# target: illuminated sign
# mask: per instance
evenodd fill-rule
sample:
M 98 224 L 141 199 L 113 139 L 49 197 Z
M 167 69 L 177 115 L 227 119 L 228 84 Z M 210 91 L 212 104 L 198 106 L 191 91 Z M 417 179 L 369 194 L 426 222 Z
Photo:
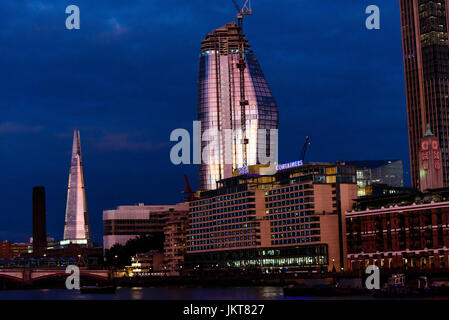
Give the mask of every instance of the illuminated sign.
M 421 147 L 421 152 L 422 168 L 427 171 L 429 168 L 429 163 L 432 159 L 433 161 L 434 167 L 437 171 L 441 169 L 441 162 L 440 164 L 441 157 L 438 144 L 438 141 L 434 140 L 432 141 L 431 142 L 431 146 L 432 150 L 430 151 L 429 145 L 429 141 L 423 141 Z
M 298 160 L 300 161 L 296 161 L 284 164 L 280 164 L 276 165 L 276 171 L 278 171 L 292 168 L 297 167 L 303 166 L 304 164 L 302 160 Z M 242 167 L 238 168 L 238 174 L 241 175 L 249 174 L 249 171 L 248 166 L 244 166 L 246 167 Z M 272 172 L 268 174 L 274 174 L 274 172 Z M 265 174 L 267 174 L 266 171 Z
M 285 164 L 280 164 L 276 166 L 276 170 L 278 171 L 287 169 L 296 167 L 303 166 L 303 161 L 301 160 L 293 162 L 292 162 Z
M 239 168 L 238 167 L 239 175 L 249 174 L 247 173 L 249 173 L 248 168 L 247 166 Z

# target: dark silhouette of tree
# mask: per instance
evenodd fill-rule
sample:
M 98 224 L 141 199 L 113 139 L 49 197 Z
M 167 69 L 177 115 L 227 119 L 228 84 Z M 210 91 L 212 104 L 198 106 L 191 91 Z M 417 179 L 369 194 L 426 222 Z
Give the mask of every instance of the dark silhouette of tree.
M 134 239 L 130 239 L 125 245 L 116 244 L 109 249 L 105 251 L 106 265 L 118 268 L 122 268 L 131 264 L 131 257 L 139 253 L 145 253 L 152 250 L 163 251 L 164 235 L 163 233 L 152 233 L 154 234 L 138 236 L 138 237 Z

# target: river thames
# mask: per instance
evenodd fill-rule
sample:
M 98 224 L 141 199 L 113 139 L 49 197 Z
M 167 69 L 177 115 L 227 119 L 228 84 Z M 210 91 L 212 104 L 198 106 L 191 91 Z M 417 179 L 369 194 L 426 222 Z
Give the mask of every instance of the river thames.
M 263 287 L 231 287 L 221 288 L 199 287 L 168 286 L 166 287 L 118 287 L 115 294 L 82 294 L 77 290 L 55 289 L 23 290 L 0 290 L 0 300 L 293 300 L 316 300 L 316 297 L 284 297 L 282 288 L 265 286 Z M 363 297 L 364 300 L 370 297 Z M 351 299 L 356 299 L 356 296 Z
M 81 294 L 78 290 L 56 289 L 7 290 L 0 290 L 0 301 L 9 300 L 232 300 L 236 301 L 253 300 L 366 300 L 379 300 L 371 295 L 359 296 L 321 297 L 304 296 L 298 297 L 284 297 L 282 287 L 265 286 L 257 287 L 227 287 L 223 288 L 213 287 L 164 286 L 166 287 L 117 287 L 116 294 Z M 404 300 L 449 300 L 449 297 L 440 297 L 424 298 L 408 298 Z M 402 300 L 397 298 L 383 298 L 382 300 Z
M 0 300 L 112 300 L 209 300 L 275 300 L 284 299 L 283 293 L 281 287 L 234 287 L 218 288 L 171 286 L 165 287 L 118 287 L 115 294 L 82 294 L 77 290 L 55 289 L 23 290 L 0 290 Z

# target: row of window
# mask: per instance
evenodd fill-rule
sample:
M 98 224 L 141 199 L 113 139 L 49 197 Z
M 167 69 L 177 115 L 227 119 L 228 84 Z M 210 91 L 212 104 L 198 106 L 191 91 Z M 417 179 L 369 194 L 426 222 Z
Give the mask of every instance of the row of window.
M 270 202 L 272 201 L 288 199 L 293 198 L 297 198 L 299 197 L 313 195 L 313 191 L 311 190 L 307 191 L 299 192 L 288 193 L 275 196 L 267 197 L 266 196 L 266 201 Z
M 189 240 L 193 240 L 209 238 L 222 237 L 232 236 L 237 235 L 248 234 L 255 233 L 255 230 L 233 230 L 235 231 L 218 232 L 214 233 L 204 234 L 189 236 L 186 238 Z
M 294 225 L 290 226 L 278 227 L 271 228 L 271 232 L 273 233 L 290 231 L 306 229 L 313 229 L 320 228 L 320 224 L 316 223 L 312 224 Z
M 196 201 L 191 202 L 189 206 L 194 207 L 201 205 L 224 201 L 226 200 L 230 200 L 247 197 L 252 196 L 254 196 L 254 192 L 242 192 L 240 193 L 239 193 L 228 195 L 212 198 Z
M 256 212 L 254 211 L 237 211 L 239 212 L 234 212 L 226 214 L 222 214 L 211 216 L 204 217 L 191 219 L 191 223 L 195 223 L 199 222 L 210 221 L 221 219 L 222 219 L 245 216 L 250 215 L 255 215 Z
M 253 203 L 251 204 L 241 205 L 239 206 L 229 207 L 217 209 L 215 209 L 207 211 L 203 211 L 195 213 L 194 213 L 190 216 L 194 217 L 198 217 L 210 215 L 219 213 L 223 213 L 236 211 L 240 211 L 248 209 L 253 209 L 255 208 L 255 204 Z
M 315 212 L 313 211 L 303 211 L 299 212 L 292 212 L 268 216 L 268 220 L 283 220 L 291 218 L 293 218 L 301 216 L 311 216 L 315 214 Z
M 232 230 L 248 228 L 253 228 L 260 225 L 259 223 L 246 223 L 242 224 L 236 224 L 220 226 L 216 226 L 208 228 L 200 229 L 189 230 L 188 233 L 189 234 L 209 233 L 219 231 Z
M 273 240 L 271 241 L 272 245 L 295 244 L 305 243 L 312 242 L 320 242 L 322 238 L 318 237 L 311 237 L 309 238 L 294 238 L 278 240 Z
M 266 214 L 281 213 L 295 211 L 299 211 L 309 209 L 314 209 L 314 204 L 304 204 L 306 205 L 301 205 L 286 207 L 272 209 L 266 210 Z
M 267 203 L 266 204 L 266 208 L 272 208 L 282 206 L 297 204 L 302 203 L 307 203 L 314 202 L 314 198 L 312 197 L 307 197 L 305 198 L 298 198 L 290 200 L 277 202 Z
M 249 221 L 249 218 L 251 217 L 241 217 L 239 218 L 235 218 L 223 220 L 214 220 L 211 222 L 202 223 L 192 224 L 190 226 L 191 229 L 204 228 L 218 225 L 225 224 L 223 225 L 230 224 L 245 222 Z
M 272 239 L 292 238 L 308 237 L 316 235 L 320 235 L 320 230 L 307 230 L 309 231 L 292 232 L 275 234 L 271 235 Z
M 279 189 L 270 190 L 265 193 L 265 195 L 271 195 L 280 194 L 288 192 L 297 191 L 307 189 L 313 189 L 313 185 L 311 184 L 306 184 L 304 185 L 299 185 L 281 188 Z
M 161 219 L 116 219 L 114 220 L 105 220 L 103 221 L 105 225 L 133 224 L 163 224 L 165 220 Z
M 317 216 L 313 216 L 315 217 L 298 218 L 294 219 L 285 219 L 272 221 L 270 222 L 270 226 L 278 226 L 287 225 L 304 223 L 313 222 L 319 222 L 320 220 L 321 219 Z
M 231 206 L 253 202 L 255 202 L 255 198 L 244 198 L 236 200 L 221 202 L 215 203 L 213 204 L 196 207 L 190 208 L 190 212 L 198 212 L 212 209 L 217 208 L 227 207 Z
M 255 246 L 259 243 L 255 242 L 238 242 L 236 243 L 226 243 L 214 245 L 208 245 L 192 247 L 188 247 L 186 251 L 194 251 L 209 250 L 227 248 L 235 248 L 244 247 Z
M 234 242 L 238 242 L 252 240 L 256 240 L 256 238 L 253 234 L 252 236 L 242 236 L 234 237 L 222 238 L 206 240 L 198 240 L 196 239 L 191 241 L 187 241 L 192 245 L 213 244 L 227 243 Z

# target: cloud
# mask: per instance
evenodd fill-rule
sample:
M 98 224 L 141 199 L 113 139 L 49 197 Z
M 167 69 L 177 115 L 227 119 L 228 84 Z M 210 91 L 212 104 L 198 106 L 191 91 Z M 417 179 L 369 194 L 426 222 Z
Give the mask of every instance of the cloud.
M 3 122 L 5 123 L 0 123 L 0 134 L 4 135 L 11 134 L 32 133 L 36 133 L 40 132 L 44 130 L 44 126 L 29 126 L 22 124 L 14 122 Z
M 104 133 L 101 137 L 97 137 L 93 143 L 92 143 L 97 150 L 102 151 L 109 151 L 120 152 L 124 151 L 139 152 L 146 152 L 158 150 L 167 146 L 168 146 L 168 143 L 155 143 L 151 141 L 146 140 L 142 135 L 134 133 Z
M 55 8 L 54 7 L 54 6 L 45 1 L 46 2 L 42 1 L 34 0 L 36 1 L 31 1 L 27 3 L 27 5 L 31 11 L 35 11 L 40 12 L 45 11 L 49 11 Z
M 108 21 L 109 25 L 112 26 L 113 34 L 117 36 L 119 36 L 125 34 L 129 31 L 129 28 L 118 22 L 116 18 L 109 18 Z

